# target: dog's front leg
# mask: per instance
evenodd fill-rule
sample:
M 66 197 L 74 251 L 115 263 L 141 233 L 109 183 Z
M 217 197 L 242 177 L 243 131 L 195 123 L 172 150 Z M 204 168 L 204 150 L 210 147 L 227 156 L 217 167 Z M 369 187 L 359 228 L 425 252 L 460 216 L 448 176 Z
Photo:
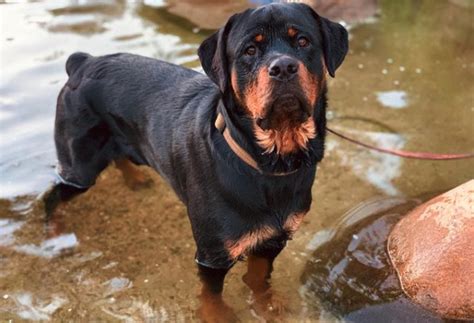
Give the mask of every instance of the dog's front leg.
M 225 277 L 230 268 L 224 269 L 208 267 L 198 264 L 198 274 L 202 283 L 200 298 L 201 303 L 198 314 L 202 321 L 209 323 L 220 322 L 233 322 L 237 321 L 236 317 L 232 309 L 223 301 L 222 297 L 223 285 Z
M 266 321 L 272 321 L 282 314 L 285 309 L 285 301 L 281 296 L 277 295 L 271 287 L 270 280 L 273 269 L 273 263 L 279 251 L 274 253 L 254 254 L 249 255 L 247 260 L 248 264 L 247 273 L 241 278 L 252 291 L 254 295 L 254 303 L 253 305 L 258 315 L 262 316 Z

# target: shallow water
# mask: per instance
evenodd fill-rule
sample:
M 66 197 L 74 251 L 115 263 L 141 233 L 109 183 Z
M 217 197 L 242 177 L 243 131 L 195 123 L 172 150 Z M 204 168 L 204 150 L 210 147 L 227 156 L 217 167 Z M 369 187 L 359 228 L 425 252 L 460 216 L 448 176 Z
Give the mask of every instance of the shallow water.
M 161 7 L 123 1 L 55 1 L 0 4 L 0 48 L 1 58 L 0 97 L 0 319 L 113 320 L 132 320 L 181 321 L 195 319 L 198 286 L 193 259 L 194 247 L 185 209 L 167 185 L 156 175 L 149 172 L 155 183 L 152 187 L 135 192 L 128 189 L 116 169 L 111 168 L 102 174 L 96 186 L 63 209 L 62 235 L 53 239 L 47 233 L 42 206 L 38 198 L 48 188 L 54 177 L 55 152 L 52 137 L 56 95 L 66 79 L 64 63 L 69 54 L 79 49 L 97 55 L 120 51 L 142 54 L 199 69 L 195 49 L 208 33 Z M 474 150 L 474 52 L 473 31 L 474 11 L 447 1 L 386 1 L 381 1 L 381 14 L 376 20 L 351 28 L 351 52 L 334 80 L 330 81 L 330 126 L 360 139 L 386 147 L 443 152 L 466 152 Z M 360 149 L 329 135 L 326 156 L 319 169 L 313 192 L 314 204 L 302 227 L 276 262 L 273 284 L 288 299 L 287 321 L 335 320 L 338 314 L 324 306 L 318 297 L 308 298 L 300 292 L 303 284 L 300 277 L 307 265 L 316 259 L 312 252 L 331 227 L 336 229 L 347 210 L 364 201 L 379 197 L 407 199 L 445 191 L 466 181 L 474 176 L 472 161 L 437 162 L 406 160 Z M 249 291 L 240 280 L 245 266 L 238 264 L 226 280 L 225 297 L 243 321 L 258 321 L 248 304 Z M 376 202 L 373 207 L 378 211 L 382 202 Z

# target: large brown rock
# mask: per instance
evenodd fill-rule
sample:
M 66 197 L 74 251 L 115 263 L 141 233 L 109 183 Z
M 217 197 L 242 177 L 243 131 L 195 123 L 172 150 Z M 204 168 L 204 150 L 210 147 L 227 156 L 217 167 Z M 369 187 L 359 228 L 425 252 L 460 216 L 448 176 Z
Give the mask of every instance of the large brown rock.
M 403 290 L 412 300 L 426 308 L 446 318 L 463 319 L 474 319 L 474 179 L 423 204 L 407 215 L 395 226 L 388 239 L 388 250 L 390 258 L 398 274 Z

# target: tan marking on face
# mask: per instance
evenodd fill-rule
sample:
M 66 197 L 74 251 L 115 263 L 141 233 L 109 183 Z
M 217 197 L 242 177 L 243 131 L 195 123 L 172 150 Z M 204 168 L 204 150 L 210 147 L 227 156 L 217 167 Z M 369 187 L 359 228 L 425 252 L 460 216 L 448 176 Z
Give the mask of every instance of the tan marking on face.
M 264 36 L 261 34 L 257 34 L 259 35 L 256 35 L 254 39 L 255 39 L 256 42 L 262 42 L 264 40 Z
M 318 90 L 319 90 L 317 78 L 311 73 L 309 71 L 303 63 L 299 62 L 299 73 L 298 71 L 299 82 L 303 90 L 303 92 L 310 103 L 311 107 L 315 105 L 317 98 Z
M 306 214 L 306 212 L 301 212 L 299 213 L 295 213 L 290 215 L 287 219 L 284 225 L 284 228 L 289 234 L 291 236 L 298 230 Z
M 290 37 L 294 37 L 296 36 L 298 31 L 294 28 L 292 27 L 288 29 L 288 34 Z
M 313 117 L 310 117 L 309 119 L 300 125 L 291 127 L 285 127 L 281 130 L 272 130 L 274 129 L 264 130 L 254 123 L 254 131 L 257 142 L 264 150 L 266 154 L 274 152 L 283 155 L 298 151 L 307 149 L 307 145 L 308 141 L 316 137 L 316 128 Z
M 323 73 L 321 81 L 321 83 L 322 85 L 325 81 L 326 83 L 327 77 L 329 74 L 324 57 L 322 57 L 321 60 Z
M 237 73 L 235 69 L 236 68 L 232 68 L 231 75 L 231 85 L 234 92 L 236 96 L 239 101 L 241 100 L 240 96 L 240 92 L 238 84 L 238 80 Z
M 271 81 L 269 77 L 268 73 L 265 67 L 261 67 L 258 73 L 256 80 L 251 83 L 248 87 L 245 92 L 244 103 L 251 115 L 254 119 L 259 118 L 263 118 L 266 104 L 271 94 Z
M 228 252 L 231 258 L 235 259 L 253 249 L 258 245 L 276 235 L 277 231 L 273 228 L 268 226 L 263 227 L 245 234 L 240 238 L 236 241 L 227 241 L 225 244 Z

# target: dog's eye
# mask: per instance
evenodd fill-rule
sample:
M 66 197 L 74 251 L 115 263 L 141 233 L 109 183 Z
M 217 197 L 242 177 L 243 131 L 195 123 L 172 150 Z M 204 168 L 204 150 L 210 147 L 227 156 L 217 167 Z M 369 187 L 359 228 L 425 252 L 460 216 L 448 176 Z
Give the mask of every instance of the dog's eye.
M 246 48 L 245 53 L 247 55 L 251 56 L 255 55 L 257 50 L 255 46 L 250 46 Z
M 309 40 L 307 38 L 303 37 L 299 37 L 298 40 L 298 45 L 301 47 L 307 47 L 309 44 Z

